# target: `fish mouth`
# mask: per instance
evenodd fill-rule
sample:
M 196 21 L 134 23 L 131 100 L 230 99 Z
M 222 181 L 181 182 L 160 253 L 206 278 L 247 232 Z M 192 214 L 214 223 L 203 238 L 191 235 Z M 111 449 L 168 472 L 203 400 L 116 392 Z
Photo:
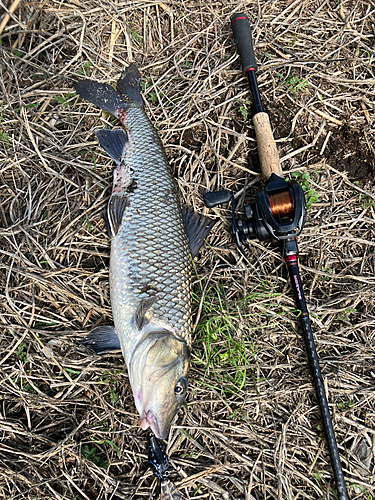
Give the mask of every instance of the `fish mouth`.
M 142 430 L 147 430 L 149 427 L 154 434 L 156 438 L 160 439 L 164 439 L 165 437 L 160 434 L 157 421 L 157 418 L 155 414 L 152 410 L 147 410 L 149 411 L 143 411 L 140 422 L 140 426 Z

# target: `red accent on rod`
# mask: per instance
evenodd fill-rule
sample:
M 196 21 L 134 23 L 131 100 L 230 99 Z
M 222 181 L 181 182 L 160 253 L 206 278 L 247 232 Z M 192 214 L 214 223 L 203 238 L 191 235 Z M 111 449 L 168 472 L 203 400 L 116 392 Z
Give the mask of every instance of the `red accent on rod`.
M 243 17 L 238 17 L 232 21 L 231 25 L 233 25 L 237 20 L 244 19 L 248 20 L 249 19 L 245 16 L 241 16 Z
M 290 255 L 292 256 L 286 256 L 284 260 L 286 261 L 284 262 L 295 262 L 297 261 L 297 257 L 294 255 Z
M 256 71 L 256 69 L 254 68 L 248 68 L 245 72 L 245 74 L 249 72 L 247 71 Z

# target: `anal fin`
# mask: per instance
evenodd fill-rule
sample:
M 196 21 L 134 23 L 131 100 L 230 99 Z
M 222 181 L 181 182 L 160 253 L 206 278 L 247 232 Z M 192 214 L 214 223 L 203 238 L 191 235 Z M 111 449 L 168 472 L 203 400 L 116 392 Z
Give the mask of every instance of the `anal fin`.
M 117 335 L 115 331 L 114 327 L 108 326 L 100 326 L 93 329 L 87 336 L 82 339 L 81 344 L 87 348 L 94 351 L 98 354 L 109 351 L 114 350 L 120 349 L 120 343 Z
M 118 165 L 120 164 L 126 149 L 128 142 L 127 133 L 122 129 L 116 129 L 112 130 L 106 129 L 100 129 L 95 131 L 96 137 L 101 146 L 106 152 Z

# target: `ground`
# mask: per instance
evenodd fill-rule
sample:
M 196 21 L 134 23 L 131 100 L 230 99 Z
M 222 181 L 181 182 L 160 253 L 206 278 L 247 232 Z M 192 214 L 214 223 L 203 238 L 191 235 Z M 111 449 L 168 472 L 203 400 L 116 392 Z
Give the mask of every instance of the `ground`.
M 121 354 L 94 356 L 78 344 L 92 327 L 111 322 L 108 282 L 109 242 L 100 213 L 109 200 L 113 163 L 98 146 L 92 131 L 99 126 L 117 126 L 116 120 L 76 97 L 71 82 L 84 76 L 115 85 L 121 71 L 132 61 L 141 69 L 147 113 L 159 132 L 178 183 L 182 202 L 218 221 L 195 262 L 194 299 L 194 337 L 189 395 L 172 429 L 167 445 L 171 463 L 171 477 L 186 499 L 335 499 L 337 494 L 287 273 L 275 243 L 250 242 L 247 266 L 229 234 L 231 216 L 229 206 L 206 210 L 202 198 L 206 190 L 229 189 L 237 193 L 237 213 L 262 187 L 252 121 L 252 100 L 240 64 L 229 23 L 232 13 L 246 11 L 253 30 L 258 80 L 265 111 L 270 115 L 285 177 L 297 180 L 304 186 L 309 211 L 299 242 L 302 279 L 350 499 L 375 499 L 375 401 L 374 152 L 375 142 L 374 119 L 375 78 L 373 73 L 375 8 L 373 1 L 180 1 L 53 1 L 20 3 L 1 32 L 0 180 L 1 184 L 0 275 L 1 285 L 0 382 L 0 499 L 156 499 L 158 486 L 147 464 L 147 433 L 141 432 Z

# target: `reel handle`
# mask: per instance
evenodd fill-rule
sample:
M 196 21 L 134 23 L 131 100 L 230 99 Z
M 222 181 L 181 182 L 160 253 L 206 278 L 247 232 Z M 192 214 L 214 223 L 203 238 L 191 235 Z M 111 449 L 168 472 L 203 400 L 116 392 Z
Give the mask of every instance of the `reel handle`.
M 231 24 L 237 49 L 241 60 L 243 73 L 246 74 L 250 69 L 257 70 L 257 66 L 253 49 L 252 34 L 248 17 L 243 13 L 236 13 L 231 18 Z
M 264 112 L 261 103 L 255 75 L 257 68 L 253 47 L 252 34 L 248 17 L 243 12 L 232 15 L 231 24 L 237 48 L 241 61 L 243 73 L 248 77 L 250 86 L 254 101 L 256 112 L 253 118 L 253 122 L 255 129 L 259 156 L 262 174 L 264 180 L 268 180 L 273 173 L 282 177 L 282 171 L 276 144 L 273 135 L 268 114 Z

